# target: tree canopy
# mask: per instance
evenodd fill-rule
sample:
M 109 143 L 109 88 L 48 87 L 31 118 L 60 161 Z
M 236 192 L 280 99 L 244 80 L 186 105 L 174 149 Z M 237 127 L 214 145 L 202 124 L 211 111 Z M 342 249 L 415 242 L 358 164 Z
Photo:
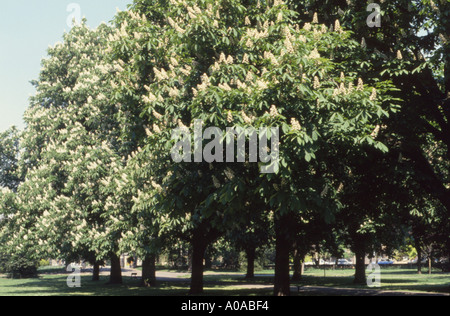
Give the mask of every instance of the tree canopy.
M 37 92 L 25 114 L 26 128 L 21 134 L 15 128 L 0 134 L 0 214 L 4 217 L 0 222 L 1 251 L 17 256 L 26 255 L 35 260 L 47 257 L 69 260 L 86 260 L 97 267 L 107 261 L 112 265 L 110 283 L 121 283 L 119 255 L 130 252 L 144 260 L 143 285 L 154 286 L 156 256 L 181 241 L 191 244 L 192 269 L 191 294 L 203 292 L 203 262 L 206 250 L 221 238 L 247 253 L 251 267 L 257 250 L 265 244 L 275 245 L 275 295 L 290 295 L 289 268 L 291 252 L 300 261 L 313 249 L 323 248 L 338 255 L 345 244 L 357 255 L 356 281 L 365 282 L 364 257 L 378 251 L 399 247 L 413 239 L 448 253 L 449 167 L 448 107 L 449 100 L 448 1 L 394 1 L 381 3 L 381 28 L 367 26 L 367 5 L 353 1 L 317 1 L 211 0 L 135 0 L 126 11 L 117 13 L 112 24 L 90 29 L 83 23 L 64 35 L 64 40 L 49 49 L 38 80 L 33 82 Z M 180 157 L 180 139 L 190 150 Z M 239 142 L 247 143 L 249 151 L 240 151 Z M 260 145 L 259 150 L 250 151 L 254 141 Z

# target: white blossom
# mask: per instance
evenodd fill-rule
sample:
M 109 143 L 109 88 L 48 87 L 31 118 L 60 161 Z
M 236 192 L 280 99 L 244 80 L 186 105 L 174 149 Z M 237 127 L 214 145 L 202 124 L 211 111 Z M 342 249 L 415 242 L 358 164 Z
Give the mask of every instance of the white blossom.
M 291 125 L 293 130 L 301 131 L 299 130 L 301 130 L 301 126 L 297 119 L 293 118 L 291 118 Z

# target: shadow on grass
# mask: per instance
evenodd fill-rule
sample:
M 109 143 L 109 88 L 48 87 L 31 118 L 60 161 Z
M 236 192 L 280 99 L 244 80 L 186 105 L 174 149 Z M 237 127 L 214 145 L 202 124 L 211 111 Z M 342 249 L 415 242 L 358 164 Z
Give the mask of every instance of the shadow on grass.
M 81 288 L 69 288 L 66 284 L 66 277 L 60 276 L 58 277 L 50 277 L 26 280 L 24 284 L 18 284 L 1 286 L 5 288 L 8 296 L 150 296 L 154 297 L 163 296 L 184 296 L 188 297 L 189 287 L 189 283 L 159 282 L 158 287 L 150 288 L 139 287 L 139 281 L 125 277 L 122 285 L 107 285 L 108 278 L 103 278 L 98 282 L 91 281 L 89 277 L 82 277 L 81 282 Z M 261 289 L 247 289 L 225 288 L 221 284 L 213 285 L 205 284 L 205 292 L 199 296 L 270 296 L 273 290 Z
M 158 287 L 150 288 L 140 287 L 140 279 L 123 276 L 123 285 L 108 285 L 109 276 L 101 276 L 100 281 L 93 282 L 90 275 L 81 275 L 81 288 L 69 288 L 66 281 L 70 274 L 64 273 L 64 269 L 40 269 L 40 277 L 36 279 L 16 280 L 10 280 L 0 279 L 0 295 L 15 296 L 188 296 L 190 279 L 167 278 L 159 280 Z M 202 296 L 271 296 L 273 291 L 272 287 L 274 277 L 270 274 L 257 275 L 251 279 L 245 279 L 243 274 L 225 273 L 221 274 L 205 275 L 205 292 Z M 382 287 L 378 290 L 387 291 L 413 291 L 450 293 L 450 274 L 441 273 L 430 276 L 426 275 L 417 275 L 413 271 L 383 270 L 382 275 Z M 324 277 L 317 273 L 302 276 L 302 281 L 291 285 L 293 286 L 328 287 L 330 290 L 304 290 L 299 293 L 293 292 L 292 295 L 309 296 L 322 296 L 329 295 L 331 288 L 339 288 L 359 290 L 368 289 L 367 286 L 354 286 L 353 277 L 350 273 Z M 336 291 L 331 295 L 341 295 Z M 253 285 L 257 288 L 249 288 Z
M 148 288 L 140 287 L 140 281 L 129 277 L 123 277 L 123 284 L 119 285 L 107 284 L 109 277 L 101 277 L 99 281 L 93 282 L 90 276 L 81 276 L 81 287 L 77 288 L 71 288 L 67 286 L 67 275 L 48 275 L 48 274 L 36 279 L 21 280 L 20 283 L 14 282 L 10 285 L 6 284 L 2 284 L 3 291 L 12 296 L 156 296 L 163 295 L 168 296 L 175 295 L 177 296 L 186 294 L 188 290 L 188 285 L 180 283 L 175 286 L 173 283 L 163 282 L 156 288 Z
M 415 292 L 425 292 L 446 293 L 450 293 L 450 275 L 447 273 L 435 274 L 434 277 L 426 277 L 412 273 L 407 273 L 390 271 L 389 273 L 384 272 L 383 270 L 381 280 L 381 287 L 376 289 L 382 291 L 392 291 Z M 319 286 L 354 289 L 369 289 L 369 287 L 365 285 L 355 285 L 353 282 L 353 276 L 338 276 L 330 277 L 308 276 L 303 276 L 302 281 L 294 283 L 301 286 Z M 384 277 L 387 274 L 388 278 Z

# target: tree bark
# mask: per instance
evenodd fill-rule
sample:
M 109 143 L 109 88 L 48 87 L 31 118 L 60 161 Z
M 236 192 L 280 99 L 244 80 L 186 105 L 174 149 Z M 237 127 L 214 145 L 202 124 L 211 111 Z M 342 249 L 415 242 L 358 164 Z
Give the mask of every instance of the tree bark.
M 92 281 L 96 282 L 100 280 L 100 264 L 99 262 L 95 262 L 93 265 L 93 272 Z
M 247 268 L 246 279 L 250 279 L 254 278 L 255 262 L 256 254 L 256 250 L 253 246 L 252 248 L 248 248 L 246 249 L 247 263 Z
M 449 36 L 450 26 L 448 22 L 446 25 L 446 29 L 447 41 L 444 45 L 444 53 L 443 55 L 445 59 L 444 62 L 444 85 L 447 98 L 446 101 L 450 103 L 450 49 Z
M 212 268 L 212 259 L 210 254 L 208 250 L 208 248 L 205 252 L 205 269 L 207 270 L 211 270 Z
M 358 284 L 363 285 L 367 283 L 366 276 L 365 257 L 366 255 L 364 242 L 361 240 L 357 241 L 355 241 L 355 258 L 356 256 L 355 273 L 354 284 Z
M 315 254 L 314 261 L 315 265 L 317 269 L 320 269 L 320 260 L 319 253 L 316 252 Z
M 109 284 L 122 284 L 123 282 L 122 278 L 121 263 L 120 258 L 117 254 L 112 254 L 110 258 L 111 262 L 111 264 L 110 279 Z
M 294 282 L 298 282 L 302 280 L 302 278 L 304 267 L 304 255 L 298 249 L 294 249 L 294 257 L 293 274 L 292 281 Z
M 428 274 L 431 275 L 432 273 L 432 260 L 431 256 L 429 256 L 428 261 Z
M 422 274 L 422 263 L 421 265 L 422 257 L 422 252 L 421 248 L 419 244 L 420 243 L 416 241 L 415 245 L 417 253 L 417 274 Z
M 142 276 L 141 285 L 144 287 L 152 287 L 156 286 L 156 256 L 154 255 L 149 255 L 143 260 L 142 267 Z
M 189 248 L 188 255 L 188 272 L 191 273 L 192 273 L 192 257 L 193 255 L 192 246 L 190 250 Z
M 290 296 L 290 265 L 289 259 L 290 257 L 291 243 L 289 240 L 288 233 L 289 221 L 290 217 L 285 215 L 277 221 L 276 225 L 276 248 L 275 269 L 274 292 L 274 296 Z
M 207 246 L 207 242 L 205 240 L 204 236 L 194 233 L 192 244 L 192 270 L 190 292 L 188 292 L 192 295 L 200 294 L 203 293 L 203 284 L 204 286 L 203 279 L 204 265 L 203 263 Z

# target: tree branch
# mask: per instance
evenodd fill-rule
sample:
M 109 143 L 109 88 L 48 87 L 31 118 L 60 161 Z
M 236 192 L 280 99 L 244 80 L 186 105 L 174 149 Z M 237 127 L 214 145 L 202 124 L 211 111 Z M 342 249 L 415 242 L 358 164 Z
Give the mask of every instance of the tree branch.
M 405 146 L 404 151 L 405 155 L 409 157 L 413 161 L 416 174 L 416 181 L 431 195 L 440 201 L 446 208 L 448 213 L 450 213 L 450 190 L 446 188 L 446 186 L 442 179 L 437 175 L 434 169 L 430 163 L 423 154 L 420 148 L 414 145 Z

